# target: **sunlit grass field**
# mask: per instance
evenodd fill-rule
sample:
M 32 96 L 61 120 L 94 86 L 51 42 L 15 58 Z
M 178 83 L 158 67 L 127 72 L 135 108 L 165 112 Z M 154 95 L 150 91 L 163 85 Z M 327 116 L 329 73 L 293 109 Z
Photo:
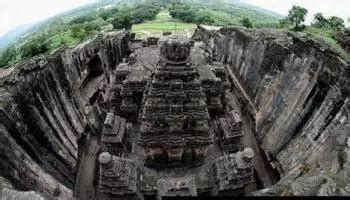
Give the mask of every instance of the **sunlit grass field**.
M 136 38 L 141 38 L 153 35 L 154 36 L 158 36 L 162 35 L 166 31 L 174 33 L 172 34 L 189 35 L 193 33 L 197 25 L 193 24 L 187 23 L 178 22 L 180 21 L 174 19 L 170 16 L 168 11 L 164 10 L 165 11 L 160 12 L 155 20 L 146 22 L 141 24 L 137 24 L 132 27 L 132 32 L 136 33 Z

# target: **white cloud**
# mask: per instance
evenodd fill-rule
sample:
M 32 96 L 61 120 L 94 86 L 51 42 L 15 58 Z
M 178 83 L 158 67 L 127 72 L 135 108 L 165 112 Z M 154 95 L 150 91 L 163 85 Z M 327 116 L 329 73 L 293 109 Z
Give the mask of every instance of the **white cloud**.
M 313 16 L 318 12 L 322 12 L 326 17 L 333 16 L 337 16 L 343 18 L 347 25 L 349 26 L 350 24 L 347 20 L 350 16 L 350 0 L 241 0 L 241 2 L 249 3 L 258 6 L 271 10 L 284 15 L 287 15 L 289 10 L 291 9 L 293 5 L 298 5 L 308 9 L 307 22 L 308 23 L 312 22 Z
M 79 6 L 96 1 L 94 0 L 0 0 L 0 36 L 4 34 L 14 28 L 23 24 L 27 24 L 37 22 L 60 13 Z

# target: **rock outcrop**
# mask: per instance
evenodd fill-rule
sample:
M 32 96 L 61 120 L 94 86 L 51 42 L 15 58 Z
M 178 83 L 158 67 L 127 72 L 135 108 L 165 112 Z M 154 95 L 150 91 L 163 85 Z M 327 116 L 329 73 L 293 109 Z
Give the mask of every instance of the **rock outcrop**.
M 334 35 L 333 33 L 333 38 L 337 40 L 344 49 L 349 53 L 350 53 L 350 29 L 348 28 L 340 31 L 337 31 Z
M 350 66 L 348 62 L 336 52 L 326 45 L 302 35 L 288 32 L 278 32 L 274 30 L 250 30 L 233 28 L 229 29 L 212 30 L 200 26 L 193 38 L 206 41 L 207 49 L 212 55 L 214 60 L 227 64 L 233 87 L 231 91 L 237 94 L 243 105 L 254 119 L 256 128 L 256 136 L 271 165 L 279 171 L 281 177 L 286 177 L 293 171 L 304 171 L 303 173 L 315 170 L 320 170 L 319 176 L 328 172 L 332 177 L 340 173 L 349 173 L 349 167 L 341 163 L 347 162 L 337 156 L 343 152 L 348 152 L 346 142 L 350 138 L 349 123 Z M 349 182 L 342 187 L 349 193 Z M 331 182 L 330 177 L 325 182 Z M 292 187 L 296 184 L 286 184 Z M 322 189 L 320 185 L 316 191 Z M 305 193 L 297 193 L 302 196 Z
M 142 193 L 146 195 L 171 196 L 180 194 L 184 196 L 210 195 L 212 190 L 213 164 L 218 157 L 227 158 L 227 162 L 216 163 L 217 180 L 224 186 L 212 194 L 245 194 L 254 191 L 251 195 L 350 195 L 350 181 L 350 73 L 349 62 L 329 46 L 300 34 L 265 29 L 251 30 L 234 28 L 226 29 L 199 27 L 193 37 L 198 42 L 182 44 L 169 39 L 162 49 L 156 46 L 158 39 L 132 42 L 128 33 L 122 32 L 100 35 L 72 49 L 62 48 L 48 55 L 41 55 L 17 64 L 11 68 L 0 71 L 0 178 L 0 198 L 25 197 L 36 199 L 72 199 L 74 187 L 81 189 L 74 194 L 82 194 L 84 199 L 98 196 L 98 160 L 96 156 L 103 150 L 112 151 L 117 143 L 121 148 L 116 149 L 116 166 L 128 169 L 118 161 L 134 163 L 140 176 L 130 172 L 134 182 L 122 182 L 121 187 L 131 191 L 136 198 Z M 203 163 L 195 168 L 161 170 L 144 167 L 145 155 L 139 143 L 140 126 L 139 116 L 154 116 L 154 109 L 160 109 L 160 115 L 151 123 L 158 124 L 162 119 L 161 100 L 174 98 L 177 103 L 171 103 L 168 110 L 177 114 L 188 110 L 196 117 L 200 116 L 192 104 L 185 108 L 181 94 L 192 95 L 194 88 L 185 89 L 186 83 L 194 80 L 200 90 L 201 106 L 207 105 L 205 116 L 208 121 L 206 130 L 216 142 L 206 145 L 208 151 L 204 154 Z M 171 132 L 178 134 L 181 141 L 185 141 L 184 133 L 192 126 L 198 126 L 194 123 L 187 127 L 171 124 Z M 197 77 L 189 79 L 173 78 L 171 72 L 177 76 L 184 73 L 190 68 Z M 272 186 L 266 170 L 271 168 L 271 173 L 278 175 L 280 180 Z M 237 165 L 247 177 L 243 183 L 233 169 Z M 104 171 L 107 177 L 120 177 L 124 180 L 124 174 L 118 175 L 112 169 Z M 250 189 L 261 179 L 270 183 L 262 183 L 263 190 Z M 141 131 L 141 136 L 148 135 L 160 145 L 165 145 L 159 138 Z M 238 155 L 249 158 L 245 166 L 238 166 L 242 163 Z M 160 61 L 165 64 L 157 68 L 160 53 L 164 54 Z M 213 132 L 215 128 L 223 130 L 217 136 Z M 176 95 L 171 96 L 171 87 L 177 91 Z M 104 126 L 110 129 L 111 133 L 102 131 Z M 159 87 L 169 79 L 171 84 Z M 101 142 L 101 133 L 108 137 Z M 230 191 L 240 184 L 239 191 Z M 167 75 L 158 80 L 160 72 Z M 233 115 L 226 115 L 233 110 L 238 112 Z M 242 153 L 242 147 L 251 149 Z M 175 153 L 174 158 L 182 155 Z M 176 143 L 172 138 L 169 143 Z M 225 177 L 232 182 L 225 182 Z M 191 60 L 192 66 L 186 64 Z M 188 66 L 182 70 L 183 65 Z
M 23 192 L 16 191 L 13 187 L 10 182 L 2 177 L 0 177 L 0 199 L 5 200 L 14 200 L 12 199 L 21 200 L 44 200 L 44 198 L 38 194 L 33 191 Z
M 104 96 L 107 92 L 97 89 L 100 85 L 109 81 L 109 74 L 112 68 L 118 64 L 128 53 L 128 45 L 129 35 L 124 32 L 97 37 L 72 49 L 61 49 L 49 55 L 41 55 L 22 62 L 5 71 L 1 71 L 0 79 L 0 174 L 9 180 L 17 190 L 33 190 L 45 195 L 49 198 L 56 197 L 67 199 L 73 197 L 73 189 L 77 170 L 79 141 L 82 136 L 94 131 L 97 126 L 98 115 L 88 115 L 89 108 L 93 106 L 97 107 L 98 96 Z M 103 98 L 101 104 L 103 108 Z

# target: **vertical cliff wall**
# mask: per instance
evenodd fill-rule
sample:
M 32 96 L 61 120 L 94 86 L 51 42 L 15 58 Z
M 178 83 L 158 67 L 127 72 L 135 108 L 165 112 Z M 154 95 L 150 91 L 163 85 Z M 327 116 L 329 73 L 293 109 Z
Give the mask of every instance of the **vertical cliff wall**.
M 227 29 L 213 30 L 201 26 L 194 35 L 194 39 L 199 39 L 206 42 L 208 50 L 212 53 L 214 59 L 227 65 L 234 86 L 232 90 L 240 99 L 255 120 L 257 138 L 269 161 L 280 173 L 284 177 L 295 171 L 301 172 L 293 180 L 305 173 L 321 169 L 322 174 L 330 173 L 329 177 L 333 177 L 343 173 L 349 174 L 349 167 L 344 171 L 344 157 L 338 156 L 348 154 L 350 132 L 349 127 L 349 110 L 350 72 L 349 63 L 329 47 L 321 42 L 313 40 L 304 35 L 266 30 Z M 331 179 L 325 174 L 327 184 L 331 183 Z M 297 190 L 303 187 L 294 189 L 294 194 L 298 194 Z M 348 192 L 339 189 L 337 193 Z M 342 185 L 343 190 L 346 186 Z M 320 185 L 316 187 L 320 189 Z
M 95 103 L 85 98 L 87 91 L 96 92 L 93 83 L 98 76 L 99 82 L 108 82 L 110 70 L 128 54 L 128 33 L 116 33 L 108 35 L 99 36 L 73 49 L 62 49 L 50 55 L 44 56 L 38 56 L 1 71 L 0 76 L 0 169 L 0 175 L 8 179 L 18 190 L 35 190 L 49 197 L 55 196 L 67 199 L 73 196 L 72 190 L 74 185 L 78 155 L 78 140 L 83 135 L 90 125 L 85 114 L 85 106 Z

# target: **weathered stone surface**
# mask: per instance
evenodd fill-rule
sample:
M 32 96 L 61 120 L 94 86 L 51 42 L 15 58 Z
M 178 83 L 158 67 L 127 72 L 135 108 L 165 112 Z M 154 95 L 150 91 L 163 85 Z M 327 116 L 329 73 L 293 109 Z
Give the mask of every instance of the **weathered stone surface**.
M 13 182 L 16 189 L 37 191 L 49 197 L 57 197 L 67 199 L 72 198 L 78 159 L 78 142 L 82 135 L 89 131 L 94 132 L 99 126 L 97 121 L 99 117 L 89 116 L 87 119 L 85 111 L 91 112 L 91 109 L 84 110 L 84 106 L 93 106 L 96 102 L 96 93 L 92 90 L 101 83 L 95 82 L 97 76 L 103 82 L 108 82 L 111 66 L 115 66 L 123 57 L 128 55 L 128 35 L 123 33 L 97 37 L 72 49 L 61 49 L 49 55 L 41 55 L 17 64 L 0 75 L 0 173 Z M 105 91 L 96 90 L 105 96 Z
M 14 187 L 0 186 L 1 192 L 8 198 L 27 196 L 36 199 L 46 198 L 70 199 L 74 194 L 83 199 L 93 199 L 104 193 L 108 197 L 129 194 L 136 198 L 141 197 L 138 182 L 142 182 L 142 195 L 169 196 L 178 194 L 178 190 L 188 190 L 184 196 L 199 195 L 232 195 L 254 193 L 250 195 L 349 195 L 350 191 L 350 135 L 349 63 L 331 48 L 304 35 L 273 30 L 219 29 L 199 27 L 194 37 L 197 42 L 191 43 L 187 40 L 177 41 L 173 39 L 160 41 L 161 47 L 154 45 L 146 47 L 145 41 L 130 41 L 130 35 L 123 32 L 98 36 L 72 49 L 61 49 L 49 55 L 43 55 L 24 61 L 9 69 L 0 69 L 0 176 L 6 177 Z M 219 145 L 222 137 L 235 144 L 241 143 L 229 139 L 243 132 L 247 133 L 243 138 L 244 144 L 254 149 L 226 156 L 225 147 Z M 226 119 L 227 132 L 223 137 L 212 132 L 216 118 Z M 162 166 L 171 166 L 176 168 L 159 169 L 147 167 L 147 160 L 165 161 Z M 118 144 L 122 150 L 118 158 L 111 155 Z M 270 185 L 274 180 L 268 175 L 282 178 L 276 184 Z M 189 167 L 185 165 L 198 159 L 203 161 Z M 241 114 L 225 117 L 233 109 Z M 258 187 L 268 187 L 255 192 L 254 179 Z M 112 152 L 101 154 L 99 165 L 97 156 L 104 150 Z M 103 144 L 109 143 L 111 148 L 103 149 Z M 113 113 L 123 118 L 116 118 L 109 113 Z M 99 181 L 101 191 L 96 189 Z M 180 163 L 173 166 L 169 163 Z
M 114 155 L 118 156 L 122 154 L 124 150 L 125 146 L 126 136 L 126 121 L 125 119 L 118 116 L 114 116 L 114 114 L 112 113 L 108 113 L 106 119 L 105 123 L 105 127 L 103 128 L 101 141 L 104 146 L 105 150 Z
M 332 169 L 335 174 L 349 171 L 349 167 L 340 168 L 333 164 L 339 162 L 337 154 L 344 145 L 338 138 L 349 137 L 349 132 L 339 130 L 348 129 L 349 118 L 350 70 L 349 63 L 335 51 L 326 45 L 300 34 L 265 29 L 257 30 L 250 30 L 234 28 L 230 29 L 211 30 L 201 27 L 195 33 L 194 38 L 206 41 L 207 48 L 212 54 L 214 59 L 227 65 L 233 87 L 232 89 L 247 109 L 255 119 L 257 137 L 271 164 L 278 169 L 282 177 L 287 177 L 293 171 L 300 171 L 300 166 L 313 166 L 316 162 L 322 172 Z
M 216 131 L 218 132 L 218 136 L 220 141 L 220 144 L 224 151 L 226 151 L 230 153 L 234 153 L 240 150 L 241 150 L 241 138 L 243 137 L 242 124 L 241 118 L 237 111 L 233 110 L 227 114 L 225 118 L 219 118 L 219 119 L 215 121 L 216 127 Z
M 3 200 L 15 200 L 13 199 L 20 200 L 44 200 L 44 198 L 38 194 L 33 191 L 28 191 L 22 192 L 24 191 L 19 191 L 15 190 L 11 184 L 5 179 L 2 177 L 0 177 L 0 199 Z
M 100 164 L 99 183 L 99 190 L 102 196 L 102 199 L 110 197 L 110 198 L 121 197 L 129 195 L 136 195 L 138 188 L 138 182 L 137 177 L 138 179 L 137 167 L 135 163 L 131 160 L 119 157 L 113 156 L 106 152 L 100 154 L 99 159 Z
M 140 116 L 141 125 L 140 132 L 140 143 L 145 150 L 146 156 L 146 164 L 149 166 L 166 166 L 176 165 L 180 166 L 195 163 L 201 162 L 204 157 L 206 146 L 211 143 L 210 132 L 208 120 L 210 119 L 204 95 L 200 82 L 196 76 L 198 76 L 195 66 L 191 64 L 189 59 L 190 47 L 188 42 L 178 39 L 171 38 L 166 41 L 160 46 L 162 57 L 173 62 L 167 62 L 158 66 L 153 79 L 146 90 Z
M 179 196 L 186 197 L 197 196 L 197 189 L 195 180 L 191 177 L 187 177 L 189 178 L 168 179 L 164 178 L 165 179 L 159 179 L 157 182 L 158 191 L 158 195 L 160 198 L 163 197 L 181 197 Z
M 213 167 L 213 191 L 212 191 L 214 195 L 223 195 L 227 196 L 234 195 L 240 195 L 244 194 L 244 187 L 254 182 L 253 175 L 254 177 L 252 161 L 254 153 L 251 149 L 247 148 L 242 152 L 238 152 L 235 154 L 231 154 L 221 157 L 214 162 Z
M 175 64 L 177 63 L 182 64 L 187 61 L 190 55 L 190 44 L 189 40 L 184 38 L 180 40 L 177 38 L 169 38 L 164 41 L 163 41 L 161 46 L 160 49 L 161 53 L 161 57 L 162 57 L 164 62 L 171 64 Z
M 334 37 L 349 54 L 350 50 L 350 30 L 348 27 L 347 29 L 340 31 L 334 34 Z
M 158 44 L 159 38 L 155 37 L 148 37 L 147 40 L 147 45 L 149 46 L 153 46 Z

